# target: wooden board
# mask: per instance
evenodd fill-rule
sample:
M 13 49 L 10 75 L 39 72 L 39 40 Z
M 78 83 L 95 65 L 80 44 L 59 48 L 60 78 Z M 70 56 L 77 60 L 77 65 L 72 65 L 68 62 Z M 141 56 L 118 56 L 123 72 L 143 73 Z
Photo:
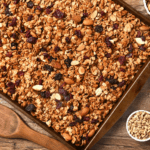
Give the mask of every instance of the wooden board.
M 150 79 L 149 79 L 139 94 L 136 98 L 133 103 L 122 117 L 115 125 L 95 146 L 90 149 L 93 150 L 100 150 L 98 149 L 105 150 L 136 150 L 134 149 L 141 150 L 149 150 L 150 148 L 150 142 L 146 143 L 140 143 L 136 142 L 129 137 L 126 131 L 125 127 L 125 123 L 127 118 L 130 113 L 138 109 L 142 109 L 149 110 L 150 112 Z M 38 145 L 28 141 L 19 139 L 8 139 L 0 138 L 0 150 L 46 150 L 46 149 L 39 146 Z M 150 19 L 150 16 L 146 15 L 146 12 L 143 5 L 143 1 L 141 0 L 125 0 L 126 2 L 136 9 L 144 14 Z M 29 119 L 25 116 L 19 112 L 15 110 L 25 121 L 30 127 L 44 134 L 51 136 L 47 132 L 42 129 L 36 124 L 34 123 Z M 11 108 L 13 107 L 9 105 L 9 104 L 2 100 L 1 100 L 0 104 L 1 103 Z

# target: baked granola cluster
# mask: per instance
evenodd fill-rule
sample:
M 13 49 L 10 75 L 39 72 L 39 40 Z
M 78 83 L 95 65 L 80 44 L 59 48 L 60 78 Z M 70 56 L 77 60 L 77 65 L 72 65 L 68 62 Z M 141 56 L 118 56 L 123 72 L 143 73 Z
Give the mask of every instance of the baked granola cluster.
M 101 123 L 125 90 L 128 84 L 131 82 L 135 75 L 148 58 L 150 54 L 150 36 L 149 27 L 133 15 L 129 13 L 122 7 L 116 4 L 111 0 L 54 0 L 1 0 L 0 5 L 0 90 L 9 95 L 12 100 L 17 100 L 19 104 L 36 117 L 62 135 L 66 141 L 70 141 L 77 146 L 81 146 L 87 144 L 90 139 L 95 133 Z

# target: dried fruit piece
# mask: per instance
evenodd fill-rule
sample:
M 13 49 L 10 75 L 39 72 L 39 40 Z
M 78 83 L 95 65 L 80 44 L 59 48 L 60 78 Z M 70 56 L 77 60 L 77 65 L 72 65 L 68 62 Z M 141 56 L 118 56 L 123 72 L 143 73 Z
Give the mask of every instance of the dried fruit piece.
M 31 38 L 30 36 L 27 40 L 28 43 L 35 44 L 37 42 L 37 38 L 31 36 Z
M 30 2 L 27 2 L 27 7 L 29 8 L 33 8 L 34 5 L 32 1 L 28 1 Z
M 59 101 L 57 104 L 56 109 L 58 109 L 62 107 L 62 102 Z
M 50 72 L 54 71 L 53 70 L 53 67 L 49 65 L 44 65 L 44 69 Z
M 85 121 L 89 121 L 90 119 L 90 117 L 88 116 L 84 116 L 83 119 Z
M 43 81 L 41 78 L 39 81 L 39 85 L 42 85 Z
M 72 127 L 76 125 L 77 122 L 72 122 L 68 125 Z
M 98 123 L 99 122 L 98 119 L 92 119 L 91 123 L 94 124 Z
M 29 105 L 25 107 L 25 110 L 29 112 L 35 111 L 33 110 L 36 108 L 34 104 L 29 104 Z
M 7 70 L 5 65 L 4 67 L 3 65 L 2 70 L 5 71 Z
M 19 71 L 18 74 L 19 76 L 23 76 L 24 74 L 24 72 L 23 71 Z
M 75 36 L 76 34 L 78 38 L 82 38 L 82 35 L 80 30 L 75 30 Z
M 68 44 L 72 42 L 71 41 L 69 37 L 66 37 L 65 39 Z
M 46 8 L 45 12 L 46 10 L 46 14 L 49 14 L 53 11 L 49 8 Z
M 18 45 L 17 43 L 12 42 L 11 44 L 11 48 L 12 50 L 16 50 Z
M 8 6 L 5 10 L 5 15 L 10 16 L 12 15 L 11 11 L 10 11 Z
M 2 42 L 0 38 L 0 47 L 2 47 Z
M 19 79 L 15 81 L 15 85 L 18 86 L 19 86 L 19 85 L 21 81 L 21 79 L 20 81 Z
M 64 62 L 66 65 L 68 69 L 71 65 L 72 59 L 71 60 L 68 56 L 67 60 L 66 58 Z
M 124 80 L 117 85 L 120 87 L 121 87 L 125 85 L 126 84 L 126 80 L 125 82 Z
M 113 76 L 112 76 L 108 79 L 107 77 L 106 80 L 107 81 L 111 84 L 118 84 L 118 80 L 116 78 L 115 80 Z
M 103 81 L 103 76 L 101 75 L 99 79 L 99 82 Z
M 7 85 L 9 88 L 14 89 L 15 88 L 15 84 L 13 82 L 9 82 Z
M 31 21 L 33 17 L 34 16 L 30 15 L 27 20 L 30 21 Z
M 62 76 L 62 75 L 63 74 L 59 73 L 55 75 L 55 80 L 61 80 Z
M 133 51 L 133 47 L 132 44 L 129 44 L 129 48 L 128 51 L 131 52 Z
M 16 23 L 17 19 L 16 16 L 14 19 L 13 17 L 11 24 L 10 22 L 9 26 L 13 26 L 13 27 L 17 25 L 17 21 Z
M 14 3 L 14 4 L 18 4 L 20 0 L 15 0 Z
M 119 26 L 116 22 L 113 26 L 113 29 L 118 29 Z
M 65 13 L 61 12 L 58 8 L 53 14 L 53 16 L 59 19 L 61 19 L 65 17 Z
M 95 32 L 101 33 L 103 30 L 103 29 L 102 25 L 97 25 L 95 28 Z
M 126 61 L 126 57 L 124 56 L 120 56 L 118 60 L 120 63 L 120 65 L 124 65 Z
M 56 54 L 59 50 L 60 52 L 60 47 L 56 46 L 54 49 L 54 50 Z

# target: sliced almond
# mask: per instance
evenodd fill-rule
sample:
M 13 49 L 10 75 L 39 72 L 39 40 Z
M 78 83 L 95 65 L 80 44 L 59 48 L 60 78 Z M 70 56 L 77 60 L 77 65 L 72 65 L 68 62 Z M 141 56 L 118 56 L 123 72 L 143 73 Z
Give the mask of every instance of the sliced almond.
M 144 31 L 148 31 L 150 28 L 149 27 L 144 25 L 145 26 L 141 26 L 140 29 L 140 30 Z
M 63 133 L 61 134 L 66 141 L 70 141 L 72 139 L 70 135 L 66 133 Z
M 71 62 L 71 64 L 72 66 L 79 65 L 79 61 L 75 60 Z
M 80 66 L 82 67 L 79 67 L 79 74 L 83 75 L 85 72 L 85 71 L 84 67 Z
M 43 89 L 43 85 L 34 85 L 32 88 L 37 91 L 41 91 Z
M 94 23 L 94 21 L 89 19 L 85 19 L 83 22 L 84 25 L 93 25 Z
M 135 38 L 136 42 L 141 45 L 143 45 L 147 42 L 145 41 L 144 41 L 140 38 Z
M 82 51 L 85 47 L 86 46 L 82 43 L 78 46 L 77 51 Z
M 57 61 L 52 61 L 51 65 L 53 65 L 51 66 L 57 69 L 61 69 L 61 64 Z
M 88 137 L 92 137 L 95 133 L 95 129 L 93 129 L 89 132 Z
M 113 22 L 117 20 L 115 19 L 117 19 L 115 15 L 111 15 L 110 18 L 112 22 L 113 20 Z
M 76 22 L 76 23 L 80 23 L 81 21 L 81 16 L 79 15 L 73 15 L 72 18 L 72 20 Z
M 95 19 L 95 18 L 97 15 L 97 10 L 96 10 L 90 15 L 91 19 Z
M 54 99 L 58 100 L 62 100 L 62 96 L 58 93 L 53 93 L 51 97 L 52 100 L 56 100 Z
M 101 95 L 102 91 L 102 89 L 100 87 L 95 91 L 96 95 L 97 96 Z
M 64 78 L 64 82 L 68 84 L 74 84 L 75 83 L 74 80 L 73 80 L 69 78 Z

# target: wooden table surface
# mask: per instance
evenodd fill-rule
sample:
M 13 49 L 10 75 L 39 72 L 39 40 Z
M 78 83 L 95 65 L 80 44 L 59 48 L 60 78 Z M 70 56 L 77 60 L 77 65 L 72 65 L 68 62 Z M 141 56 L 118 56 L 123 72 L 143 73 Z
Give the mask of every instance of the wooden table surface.
M 149 79 L 144 86 L 141 91 L 135 99 L 131 106 L 128 109 L 120 119 L 104 137 L 93 147 L 92 146 L 91 150 L 150 150 L 150 142 L 142 143 L 137 142 L 131 139 L 128 135 L 126 131 L 126 125 L 125 127 L 127 117 L 134 111 L 139 109 L 146 110 L 150 111 L 150 77 Z M 38 145 L 26 140 L 18 139 L 10 139 L 0 138 L 0 150 L 48 150 Z M 0 99 L 0 103 L 9 107 L 16 111 L 32 129 L 33 129 L 49 136 L 52 137 L 52 136 L 42 129 L 35 123 L 33 122 L 22 114 L 14 109 L 13 107 L 6 102 L 4 100 Z M 147 16 L 145 9 L 144 10 L 143 0 L 125 0 L 126 2 L 145 15 L 150 19 L 150 16 Z

